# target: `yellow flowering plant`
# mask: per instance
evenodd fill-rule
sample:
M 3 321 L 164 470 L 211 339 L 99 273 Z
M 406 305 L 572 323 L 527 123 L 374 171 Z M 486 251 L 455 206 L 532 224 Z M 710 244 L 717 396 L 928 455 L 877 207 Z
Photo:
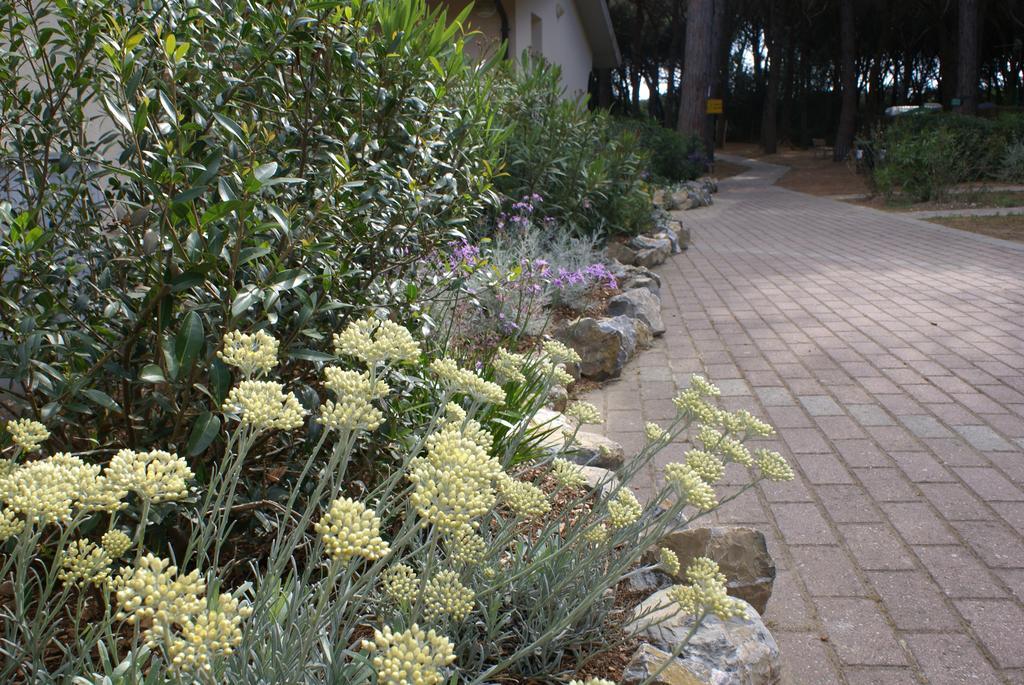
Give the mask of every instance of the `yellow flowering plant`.
M 592 654 L 608 647 L 605 631 L 612 610 L 606 591 L 636 573 L 655 569 L 677 575 L 680 561 L 667 549 L 646 567 L 639 559 L 668 530 L 706 515 L 723 500 L 714 490 L 729 462 L 750 469 L 751 482 L 792 477 L 784 458 L 768 450 L 747 451 L 744 440 L 769 430 L 750 415 L 722 412 L 707 401 L 715 388 L 699 377 L 678 397 L 679 415 L 613 477 L 591 484 L 568 447 L 557 448 L 534 418 L 573 352 L 558 343 L 514 354 L 504 353 L 474 369 L 432 354 L 407 331 L 357 320 L 334 336 L 337 355 L 309 373 L 311 397 L 268 377 L 271 358 L 234 333 L 225 337 L 225 360 L 249 368 L 221 405 L 224 455 L 201 482 L 187 458 L 163 448 L 117 450 L 101 465 L 64 453 L 17 465 L 0 475 L 0 577 L 11 579 L 16 595 L 3 644 L 19 645 L 21 662 L 51 668 L 42 646 L 59 638 L 52 626 L 35 617 L 56 617 L 69 603 L 79 622 L 91 606 L 103 616 L 94 629 L 79 631 L 62 655 L 58 673 L 111 673 L 115 659 L 97 657 L 111 646 L 171 682 L 440 683 L 450 680 L 477 685 L 505 677 L 567 679 L 565 654 Z M 672 594 L 681 612 L 724 615 L 735 610 L 717 567 L 695 565 Z M 665 469 L 665 485 L 655 494 L 664 509 L 641 502 L 629 485 L 655 454 L 691 434 L 693 446 Z M 276 450 L 291 455 L 277 481 L 277 499 L 248 478 Z M 171 520 L 180 532 L 176 540 L 147 533 L 151 520 Z M 579 420 L 599 420 L 592 406 L 577 405 Z M 38 562 L 50 565 L 42 576 L 30 570 Z M 123 531 L 134 515 L 135 535 Z

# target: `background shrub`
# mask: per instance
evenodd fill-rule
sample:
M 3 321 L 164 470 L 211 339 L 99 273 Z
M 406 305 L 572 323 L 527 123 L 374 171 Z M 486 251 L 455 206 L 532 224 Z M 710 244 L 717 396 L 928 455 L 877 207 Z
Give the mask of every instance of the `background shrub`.
M 1024 137 L 1024 115 L 1005 115 L 993 120 L 950 113 L 910 115 L 897 118 L 875 133 L 872 145 L 877 152 L 873 180 L 879 190 L 889 197 L 902 192 L 915 201 L 924 201 L 940 198 L 955 184 L 999 178 L 1008 147 L 1014 141 Z
M 462 236 L 493 196 L 489 186 L 502 133 L 492 125 L 488 76 L 463 58 L 458 26 L 417 0 L 317 4 L 218 0 L 160 4 L 154 11 L 132 2 L 27 0 L 0 4 L 2 159 L 6 201 L 0 207 L 0 389 L 5 412 L 41 419 L 51 427 L 57 447 L 79 449 L 112 442 L 130 447 L 155 441 L 197 455 L 216 437 L 216 417 L 198 406 L 204 395 L 223 401 L 231 376 L 213 354 L 224 331 L 274 326 L 280 334 L 287 378 L 295 360 L 322 358 L 325 341 L 318 329 L 336 328 L 353 313 L 388 305 L 408 321 L 417 317 L 419 288 L 408 276 L 419 256 Z
M 664 182 L 676 182 L 696 179 L 705 172 L 707 160 L 706 153 L 699 138 L 691 134 L 682 134 L 672 129 L 664 127 L 655 119 L 648 117 L 621 117 L 614 120 L 615 126 L 621 130 L 633 132 L 649 160 L 648 171 L 654 180 Z
M 613 125 L 607 113 L 589 111 L 584 104 L 562 99 L 558 68 L 524 55 L 520 63 L 505 62 L 494 93 L 495 106 L 507 134 L 502 151 L 503 170 L 495 179 L 495 187 L 504 197 L 504 209 L 524 197 L 542 196 L 541 211 L 565 229 L 581 233 L 600 234 L 634 234 L 650 227 L 652 203 L 650 191 L 643 179 L 649 162 L 636 134 Z
M 1015 183 L 1019 183 L 1024 182 L 1024 138 L 1008 145 L 1005 150 L 1000 169 L 999 177 L 1006 182 Z

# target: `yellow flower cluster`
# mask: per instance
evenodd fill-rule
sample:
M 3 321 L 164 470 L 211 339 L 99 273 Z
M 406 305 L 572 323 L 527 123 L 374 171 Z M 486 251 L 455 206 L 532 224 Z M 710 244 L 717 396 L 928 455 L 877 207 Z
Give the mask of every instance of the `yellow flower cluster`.
M 632 491 L 625 487 L 621 487 L 614 498 L 609 500 L 607 504 L 610 522 L 613 528 L 622 528 L 636 522 L 642 514 L 642 506 Z
M 656 423 L 650 422 L 645 423 L 645 432 L 647 439 L 651 442 L 659 442 L 666 441 L 669 437 L 668 433 Z
M 458 424 L 445 422 L 439 430 L 428 437 L 426 442 L 427 454 L 411 459 L 408 478 L 415 485 L 410 498 L 424 522 L 431 522 L 444 532 L 454 533 L 469 525 L 476 525 L 474 519 L 491 510 L 495 501 L 494 483 L 503 473 L 500 463 L 488 454 L 485 439 L 491 437 L 484 431 L 465 433 Z
M 576 419 L 582 424 L 599 424 L 603 421 L 600 412 L 594 404 L 582 401 L 578 401 L 571 404 L 565 412 L 565 414 Z
M 127 448 L 116 453 L 107 466 L 105 474 L 114 487 L 137 493 L 140 497 L 154 503 L 181 500 L 188 496 L 187 482 L 193 478 L 194 474 L 184 459 L 175 454 L 160 450 L 155 450 L 148 452 L 137 452 Z
M 503 500 L 513 512 L 520 516 L 527 517 L 535 517 L 545 515 L 550 509 L 551 505 L 545 493 L 536 485 L 515 479 L 507 475 L 503 475 L 498 481 L 498 488 Z
M 332 502 L 330 508 L 314 526 L 315 530 L 323 539 L 326 554 L 334 559 L 346 562 L 355 557 L 360 557 L 370 560 L 380 559 L 390 551 L 389 544 L 380 537 L 380 519 L 361 502 L 345 497 L 340 497 Z
M 684 498 L 692 505 L 703 511 L 707 511 L 714 508 L 718 504 L 716 495 L 712 487 L 707 483 L 689 466 L 683 463 L 672 463 L 665 466 L 664 470 L 665 480 L 677 487 Z
M 0 543 L 4 542 L 8 539 L 21 533 L 26 523 L 21 519 L 11 510 L 5 508 L 0 510 Z
M 236 416 L 242 424 L 250 426 L 257 431 L 276 430 L 290 430 L 302 426 L 306 412 L 293 394 L 284 392 L 282 384 L 272 381 L 245 380 L 232 389 L 222 408 L 225 413 Z
M 204 582 L 195 570 L 184 576 L 178 575 L 178 568 L 169 561 L 147 553 L 139 561 L 137 566 L 123 568 L 114 579 L 114 586 L 119 607 L 116 618 L 131 624 L 152 622 L 148 637 L 156 636 L 165 628 L 169 629 L 174 624 L 180 625 L 204 609 L 205 603 L 201 598 L 206 589 Z
M 681 564 L 677 554 L 672 550 L 666 547 L 662 547 L 659 554 L 660 560 L 660 564 L 665 571 L 671 575 L 677 575 L 681 569 Z
M 130 549 L 133 543 L 131 538 L 126 534 L 119 530 L 110 530 L 101 537 L 101 545 L 108 554 L 114 559 L 120 558 Z
M 745 616 L 746 612 L 742 601 L 734 599 L 727 594 L 726 579 L 715 562 L 705 557 L 698 557 L 691 563 L 686 572 L 690 585 L 675 585 L 668 592 L 668 597 L 679 604 L 683 612 L 692 615 L 700 615 L 706 612 L 714 614 L 723 620 L 736 616 Z
M 217 352 L 219 358 L 225 363 L 240 369 L 246 378 L 269 373 L 277 364 L 279 345 L 278 340 L 264 331 L 258 331 L 252 334 L 247 334 L 236 330 L 227 333 L 223 339 L 223 349 Z
M 522 383 L 526 380 L 522 370 L 527 358 L 523 354 L 510 353 L 504 348 L 499 347 L 492 363 L 495 377 L 499 383 L 505 384 L 511 382 Z
M 384 591 L 396 604 L 411 603 L 415 600 L 419 587 L 419 582 L 417 574 L 410 566 L 401 563 L 390 566 L 382 575 L 382 586 Z
M 570 386 L 575 382 L 575 378 L 563 368 L 562 364 L 550 364 L 547 368 L 547 373 L 551 375 L 553 384 L 557 386 L 566 387 Z
M 424 592 L 424 616 L 429 621 L 434 621 L 443 617 L 448 617 L 457 621 L 463 620 L 473 609 L 475 600 L 475 593 L 460 582 L 458 574 L 450 569 L 438 573 L 427 582 Z
M 757 464 L 763 475 L 770 480 L 779 482 L 793 480 L 795 476 L 790 466 L 784 457 L 777 452 L 768 450 L 763 448 L 757 451 Z
M 505 401 L 505 393 L 501 386 L 484 379 L 474 372 L 469 370 L 460 368 L 452 359 L 435 359 L 430 365 L 430 369 L 442 384 L 451 391 L 469 396 L 477 401 L 502 406 Z
M 428 632 L 423 631 L 416 623 L 407 630 L 396 633 L 389 626 L 385 626 L 383 631 L 375 630 L 374 639 L 362 641 L 362 649 L 373 655 L 371 662 L 376 671 L 378 685 L 438 685 L 445 680 L 442 669 L 454 662 L 455 658 L 452 643 L 446 638 L 437 634 L 433 629 Z
M 43 460 L 25 463 L 0 481 L 0 498 L 8 509 L 43 524 L 66 521 L 71 518 L 72 509 L 77 499 L 78 487 L 77 474 L 58 461 L 50 458 Z
M 98 587 L 105 585 L 109 580 L 113 560 L 110 554 L 103 548 L 88 540 L 80 539 L 72 542 L 61 554 L 61 569 L 58 573 L 58 577 L 64 582 L 70 584 L 80 584 L 91 583 Z
M 224 593 L 219 596 L 216 609 L 207 609 L 183 622 L 179 632 L 172 635 L 167 646 L 167 656 L 173 667 L 179 673 L 195 674 L 212 670 L 212 661 L 217 658 L 230 655 L 243 639 L 241 625 L 243 620 L 251 615 L 252 609 L 230 594 Z
M 685 462 L 702 480 L 710 485 L 717 483 L 723 477 L 725 470 L 725 466 L 717 456 L 705 451 L 692 449 L 685 452 Z
M 689 387 L 700 395 L 707 397 L 707 396 L 716 397 L 721 395 L 720 389 L 705 378 L 698 374 L 691 375 Z
M 12 438 L 13 443 L 26 452 L 32 452 L 40 449 L 43 442 L 49 438 L 50 434 L 45 425 L 36 421 L 26 418 L 8 421 L 6 427 Z
M 735 412 L 721 412 L 718 423 L 727 432 L 737 434 L 741 433 L 751 436 L 767 437 L 774 435 L 775 431 L 773 427 L 755 416 L 746 410 L 739 410 Z
M 555 458 L 552 463 L 552 473 L 558 483 L 565 487 L 577 488 L 586 486 L 588 481 L 582 470 L 576 465 L 563 458 Z
M 420 345 L 406 328 L 387 320 L 381 320 L 374 317 L 367 317 L 351 323 L 340 333 L 335 334 L 333 340 L 335 353 L 340 356 L 352 356 L 362 361 L 371 368 L 380 363 L 389 361 L 400 362 L 412 362 L 417 360 L 421 353 Z
M 716 421 L 719 414 L 718 410 L 703 399 L 700 393 L 693 389 L 689 388 L 680 392 L 673 400 L 673 402 L 679 410 L 681 414 L 691 416 L 696 420 L 702 423 L 712 423 Z
M 584 532 L 582 537 L 587 541 L 595 544 L 603 542 L 608 538 L 608 530 L 604 523 L 595 526 Z
M 467 526 L 454 534 L 449 541 L 449 558 L 457 563 L 469 566 L 480 564 L 486 556 L 487 544 L 483 537 L 476 533 L 472 527 Z
M 121 500 L 127 495 L 127 490 L 110 480 L 108 467 L 105 475 L 100 474 L 101 466 L 84 463 L 80 458 L 64 453 L 58 453 L 47 458 L 6 469 L 6 475 L 0 475 L 0 501 L 10 510 L 45 525 L 51 523 L 69 521 L 76 506 L 81 511 L 113 511 L 125 505 Z M 12 517 L 9 525 L 15 525 Z
M 318 421 L 329 429 L 354 431 L 365 430 L 374 431 L 383 420 L 383 413 L 370 403 L 375 400 L 385 396 L 390 390 L 389 386 L 383 381 L 371 379 L 369 372 L 358 372 L 329 366 L 325 371 L 325 386 L 335 394 L 337 401 L 328 400 L 321 405 L 321 415 Z
M 753 458 L 746 446 L 734 437 L 727 435 L 707 426 L 703 426 L 698 433 L 697 438 L 705 445 L 705 449 L 717 451 L 727 461 L 735 462 L 747 467 L 753 466 Z
M 581 363 L 581 357 L 575 350 L 556 340 L 548 340 L 543 343 L 542 349 L 552 363 L 556 364 L 573 363 Z

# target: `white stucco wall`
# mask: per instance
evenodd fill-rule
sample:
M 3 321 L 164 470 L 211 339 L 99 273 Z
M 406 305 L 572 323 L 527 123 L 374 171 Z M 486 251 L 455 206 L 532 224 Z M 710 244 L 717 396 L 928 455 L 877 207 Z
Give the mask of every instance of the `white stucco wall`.
M 592 54 L 574 0 L 517 0 L 506 4 L 511 7 L 509 13 L 513 23 L 511 41 L 514 55 L 518 57 L 524 49 L 531 47 L 532 32 L 531 15 L 541 19 L 542 46 L 541 53 L 548 61 L 561 67 L 566 97 L 574 99 L 581 97 L 587 92 L 592 63 Z

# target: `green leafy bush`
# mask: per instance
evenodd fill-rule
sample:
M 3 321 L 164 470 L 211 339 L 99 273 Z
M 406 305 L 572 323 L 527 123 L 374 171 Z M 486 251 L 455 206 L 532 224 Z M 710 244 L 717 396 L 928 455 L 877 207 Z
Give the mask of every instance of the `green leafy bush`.
M 407 321 L 419 315 L 418 286 L 408 275 L 420 256 L 463 235 L 492 197 L 490 182 L 501 134 L 492 124 L 488 76 L 463 58 L 459 26 L 417 0 L 304 4 L 222 0 L 159 4 L 155 10 L 132 2 L 29 0 L 1 4 L 0 72 L 4 201 L 0 207 L 0 363 L 4 409 L 48 423 L 59 446 L 81 450 L 115 439 L 127 447 L 159 441 L 194 456 L 202 453 L 218 433 L 216 416 L 197 408 L 208 396 L 223 402 L 231 376 L 213 353 L 224 331 L 274 326 L 280 333 L 287 378 L 295 362 L 321 357 L 322 330 L 375 306 L 389 306 Z
M 661 125 L 657 120 L 647 117 L 637 118 L 616 118 L 615 125 L 622 130 L 635 133 L 638 141 L 649 159 L 649 174 L 655 181 L 666 182 L 676 182 L 696 179 L 706 171 L 707 158 L 702 142 L 696 135 L 685 135 Z
M 634 234 L 650 227 L 652 204 L 650 191 L 643 179 L 648 162 L 635 133 L 619 130 L 606 113 L 589 111 L 584 104 L 563 99 L 558 68 L 524 55 L 521 64 L 506 63 L 494 93 L 494 102 L 507 133 L 502 154 L 504 162 L 503 173 L 495 177 L 495 187 L 505 197 L 504 208 L 525 197 L 537 195 L 543 198 L 540 206 L 543 213 L 568 230 L 592 234 Z
M 999 174 L 1000 179 L 1012 183 L 1019 183 L 1024 182 L 1024 140 L 1019 140 L 1007 146 L 1001 164 Z
M 665 553 L 656 564 L 636 569 L 640 556 L 670 528 L 704 518 L 720 504 L 715 488 L 730 467 L 730 501 L 762 479 L 788 480 L 793 474 L 778 453 L 744 448 L 743 441 L 772 433 L 770 427 L 744 412 L 723 412 L 707 402 L 718 390 L 699 377 L 675 399 L 679 414 L 665 426 L 648 425 L 648 445 L 617 474 L 593 486 L 572 462 L 574 429 L 561 439 L 535 417 L 548 392 L 567 375 L 561 364 L 579 359 L 557 342 L 530 356 L 500 351 L 478 374 L 447 359 L 429 359 L 406 328 L 368 317 L 335 334 L 328 367 L 308 363 L 316 408 L 307 412 L 297 395 L 273 378 L 280 346 L 270 335 L 228 334 L 219 354 L 240 378 L 222 405 L 208 405 L 224 419 L 225 454 L 206 484 L 197 484 L 190 460 L 150 445 L 106 455 L 49 454 L 45 427 L 25 421 L 7 425 L 15 444 L 0 465 L 0 581 L 12 590 L 0 604 L 0 680 L 38 682 L 399 684 L 408 682 L 480 684 L 506 678 L 562 680 L 614 638 L 609 591 L 629 573 L 665 568 L 678 573 L 679 559 Z M 700 559 L 691 569 L 691 582 L 672 591 L 681 612 L 728 617 L 744 609 L 730 598 L 715 563 Z M 699 422 L 703 424 L 690 438 L 703 446 L 665 468 L 666 483 L 645 507 L 628 485 L 662 451 Z M 276 476 L 287 494 L 283 503 L 250 499 L 241 473 L 270 459 L 279 464 L 284 453 L 286 466 Z M 391 459 L 378 458 L 378 477 L 366 478 L 357 458 L 373 435 Z M 545 460 L 516 465 L 545 431 L 548 436 Z M 593 407 L 580 404 L 567 412 L 590 424 L 600 420 Z M 738 488 L 734 469 L 745 469 L 750 481 Z M 397 672 L 405 661 L 416 673 Z
M 922 114 L 900 117 L 875 133 L 872 147 L 876 151 L 873 181 L 879 190 L 890 197 L 902 193 L 919 202 L 943 197 L 950 187 L 959 183 L 997 178 L 1008 146 L 1016 139 L 1024 125 L 1024 117 L 1012 115 L 991 119 L 950 114 Z

